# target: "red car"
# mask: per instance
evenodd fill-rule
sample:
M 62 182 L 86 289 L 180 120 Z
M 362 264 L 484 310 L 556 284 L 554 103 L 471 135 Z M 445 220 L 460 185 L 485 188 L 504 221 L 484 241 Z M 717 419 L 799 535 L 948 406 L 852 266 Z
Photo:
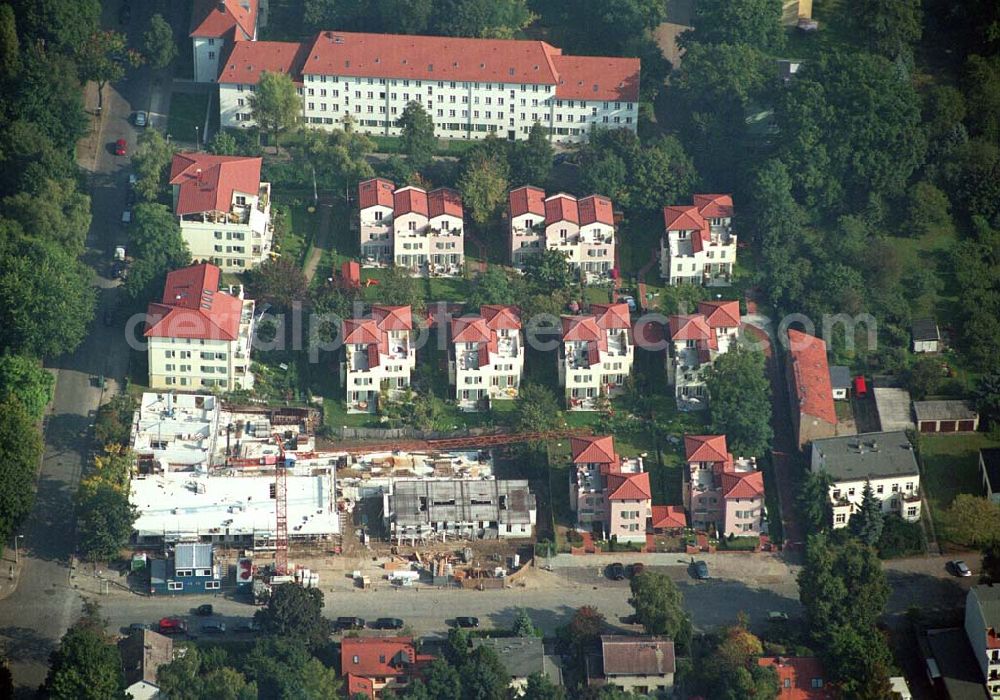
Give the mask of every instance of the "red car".
M 127 155 L 127 143 L 125 139 L 118 139 L 115 144 L 115 154 L 118 156 L 123 156 Z
M 187 630 L 186 622 L 177 618 L 171 618 L 163 618 L 159 621 L 158 630 L 160 634 L 171 635 L 184 634 Z

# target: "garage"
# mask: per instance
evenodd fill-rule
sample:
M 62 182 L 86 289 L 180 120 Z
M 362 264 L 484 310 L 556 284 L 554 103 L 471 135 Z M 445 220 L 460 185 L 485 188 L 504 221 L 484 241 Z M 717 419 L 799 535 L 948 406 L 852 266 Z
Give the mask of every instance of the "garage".
M 938 401 L 922 401 L 913 403 L 914 412 L 919 432 L 927 434 L 940 433 L 940 434 L 973 432 L 978 429 L 979 417 L 968 402 L 960 400 L 940 400 Z

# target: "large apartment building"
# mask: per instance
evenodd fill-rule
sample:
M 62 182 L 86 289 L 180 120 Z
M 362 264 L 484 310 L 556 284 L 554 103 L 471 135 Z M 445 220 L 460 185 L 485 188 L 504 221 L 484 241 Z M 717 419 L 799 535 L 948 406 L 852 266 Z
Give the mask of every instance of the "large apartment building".
M 535 122 L 547 128 L 554 142 L 584 142 L 593 127 L 637 129 L 640 65 L 638 58 L 568 56 L 544 41 L 398 35 L 324 31 L 306 43 L 264 42 L 237 42 L 218 73 L 222 127 L 252 126 L 253 121 L 247 98 L 259 79 L 261 65 L 291 74 L 301 86 L 304 123 L 309 127 L 329 130 L 342 128 L 349 117 L 359 132 L 395 137 L 402 133 L 398 121 L 409 102 L 421 104 L 432 117 L 438 138 L 481 139 L 490 134 L 509 140 L 525 139 Z
M 457 192 L 448 188 L 437 188 L 429 192 L 416 186 L 395 187 L 394 183 L 380 177 L 359 183 L 359 229 L 361 256 L 367 266 L 377 266 L 393 264 L 405 268 L 414 274 L 425 274 L 434 276 L 457 275 L 462 273 L 464 261 L 464 214 L 461 199 Z
M 679 410 L 702 410 L 708 407 L 709 397 L 704 373 L 712 364 L 717 356 L 728 351 L 737 339 L 741 321 L 738 301 L 711 300 L 698 302 L 696 314 L 671 315 L 667 320 L 671 346 L 667 359 L 668 383 L 674 387 L 675 399 Z
M 514 307 L 495 305 L 482 305 L 479 316 L 465 316 L 453 318 L 451 322 L 451 344 L 449 358 L 449 379 L 455 391 L 455 398 L 462 410 L 477 410 L 483 407 L 484 401 L 509 400 L 517 398 L 524 366 L 525 350 L 519 309 Z
M 664 207 L 665 233 L 660 242 L 660 262 L 661 276 L 671 285 L 690 284 L 713 285 L 730 283 L 736 259 L 737 238 L 731 229 L 733 202 L 730 195 L 712 194 L 694 194 L 692 205 Z
M 253 388 L 254 379 L 251 369 L 250 354 L 254 330 L 254 301 L 243 298 L 242 287 L 225 291 L 219 289 L 221 271 L 216 265 L 200 264 L 168 273 L 161 303 L 149 303 L 145 333 L 147 344 L 150 388 L 201 391 L 206 388 L 224 391 Z
M 224 57 L 239 43 L 251 43 L 256 39 L 259 13 L 259 0 L 195 0 L 189 35 L 192 41 L 194 81 L 208 83 L 215 82 L 219 74 L 219 68 Z
M 588 315 L 562 316 L 562 343 L 557 356 L 559 382 L 564 388 L 566 404 L 570 410 L 594 410 L 601 395 L 609 398 L 621 393 L 632 368 L 634 353 L 630 314 L 626 303 L 611 304 L 592 304 Z
M 344 356 L 340 364 L 341 386 L 345 388 L 348 412 L 358 413 L 375 412 L 383 385 L 390 396 L 396 396 L 410 386 L 411 374 L 416 362 L 416 350 L 412 342 L 413 320 L 410 306 L 395 306 L 373 305 L 370 318 L 345 319 L 339 332 L 344 348 Z
M 735 458 L 728 450 L 725 435 L 685 435 L 684 440 L 687 469 L 683 494 L 684 504 L 691 516 L 692 527 L 721 537 L 738 536 L 758 536 L 766 531 L 763 472 L 758 471 L 755 458 Z
M 570 194 L 560 193 L 547 197 L 542 189 L 531 186 L 524 186 L 511 191 L 509 195 L 509 242 L 511 263 L 520 270 L 528 257 L 544 249 L 556 250 L 564 254 L 571 265 L 593 282 L 608 278 L 615 265 L 615 224 L 611 199 L 600 195 L 591 195 L 578 199 Z
M 648 524 L 653 515 L 652 496 L 649 473 L 644 472 L 642 457 L 625 459 L 617 456 L 612 436 L 571 438 L 572 468 L 569 490 L 571 509 L 577 513 L 577 527 L 584 530 L 591 530 L 598 524 L 602 539 L 614 538 L 623 542 L 645 542 Z
M 271 220 L 270 184 L 261 180 L 262 157 L 225 156 L 183 152 L 173 155 L 169 181 L 173 189 L 173 210 L 179 221 L 181 235 L 187 245 L 193 260 L 210 262 L 226 272 L 240 273 L 257 266 L 270 256 L 273 242 L 273 226 Z

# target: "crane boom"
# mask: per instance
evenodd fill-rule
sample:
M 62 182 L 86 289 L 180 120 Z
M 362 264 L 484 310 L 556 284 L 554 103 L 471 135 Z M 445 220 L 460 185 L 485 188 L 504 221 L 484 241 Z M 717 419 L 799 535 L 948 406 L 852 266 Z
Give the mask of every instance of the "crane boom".
M 277 575 L 286 575 L 288 571 L 288 540 L 287 517 L 287 467 L 285 456 L 283 437 L 279 434 L 273 434 L 278 447 L 278 460 L 275 466 L 275 488 L 276 538 L 275 567 Z

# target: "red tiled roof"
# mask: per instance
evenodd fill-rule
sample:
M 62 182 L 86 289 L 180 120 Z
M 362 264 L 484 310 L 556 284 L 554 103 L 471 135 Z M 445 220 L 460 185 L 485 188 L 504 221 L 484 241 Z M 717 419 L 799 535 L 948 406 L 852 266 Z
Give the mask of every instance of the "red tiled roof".
M 490 341 L 492 336 L 486 322 L 482 317 L 476 316 L 463 317 L 453 318 L 451 324 L 452 342 L 475 343 L 486 343 Z
M 463 217 L 463 208 L 460 196 L 457 191 L 447 188 L 439 188 L 431 191 L 427 194 L 428 216 L 433 218 L 444 214 L 461 218 Z
M 612 473 L 605 475 L 609 500 L 644 500 L 651 499 L 651 488 L 648 471 L 635 474 Z
M 638 58 L 624 58 L 556 55 L 552 58 L 559 80 L 555 93 L 558 99 L 637 102 L 639 91 L 640 61 Z
M 763 473 L 758 471 L 750 472 L 722 472 L 721 478 L 723 498 L 734 499 L 763 497 L 764 492 Z
M 255 28 L 258 9 L 258 0 L 196 0 L 192 16 L 190 37 L 198 37 L 219 38 L 234 28 L 240 29 L 247 39 L 253 39 L 255 32 Z
M 671 340 L 675 341 L 680 340 L 702 340 L 707 341 L 715 337 L 711 330 L 704 316 L 700 314 L 682 315 L 673 315 L 668 318 Z
M 261 157 L 222 156 L 200 153 L 181 152 L 174 155 L 171 165 L 169 184 L 179 186 L 179 190 L 175 212 L 178 216 L 211 211 L 231 211 L 234 191 L 256 196 L 260 187 Z
M 758 666 L 766 668 L 774 668 L 778 675 L 779 681 L 779 693 L 776 700 L 832 700 L 838 696 L 836 690 L 826 679 L 824 668 L 820 660 L 814 657 L 763 657 L 758 659 Z M 821 679 L 822 687 L 813 689 L 812 684 L 813 679 Z M 784 686 L 787 679 L 788 687 Z
M 380 333 L 374 321 L 370 319 L 345 319 L 343 323 L 344 328 L 343 333 L 343 344 L 378 344 L 380 340 Z
M 594 315 L 597 325 L 604 330 L 619 329 L 627 329 L 631 328 L 630 313 L 627 304 L 623 303 L 606 304 L 602 303 L 593 303 L 590 307 L 590 312 Z
M 651 523 L 652 527 L 656 529 L 676 529 L 687 527 L 687 522 L 683 506 L 671 505 L 653 505 Z
M 606 341 L 606 337 L 604 333 L 597 325 L 596 320 L 593 316 L 562 316 L 563 341 Z
M 374 699 L 374 683 L 371 679 L 351 673 L 347 673 L 347 684 L 348 696 L 352 698 L 359 694 L 363 695 L 370 699 Z
M 544 206 L 545 193 L 542 189 L 532 186 L 525 186 L 512 190 L 509 194 L 509 208 L 511 218 L 530 213 L 541 216 L 545 216 L 545 204 Z
M 738 328 L 740 324 L 740 317 L 739 302 L 734 300 L 728 301 L 713 301 L 699 301 L 697 307 L 698 313 L 703 314 L 708 325 L 711 329 L 722 328 Z
M 545 216 L 545 224 L 549 225 L 563 221 L 567 221 L 573 223 L 579 224 L 579 213 L 577 201 L 575 197 L 562 193 L 560 193 L 547 198 L 544 202 Z
M 660 676 L 675 673 L 675 653 L 673 641 L 659 637 L 612 635 L 602 635 L 601 640 L 604 671 L 606 676 Z
M 480 308 L 480 313 L 486 320 L 487 326 L 493 330 L 505 329 L 510 330 L 519 330 L 522 326 L 520 309 L 514 306 L 492 305 L 482 305 Z
M 614 226 L 613 210 L 611 201 L 609 198 L 599 195 L 590 195 L 578 200 L 579 222 L 582 226 L 593 223 L 601 223 Z
M 392 208 L 394 204 L 394 198 L 393 193 L 395 189 L 395 184 L 387 179 L 379 178 L 374 178 L 361 182 L 358 187 L 359 209 L 366 209 L 373 206 L 381 206 Z
M 706 226 L 706 222 L 695 206 L 691 205 L 672 205 L 664 207 L 664 220 L 666 230 L 701 230 Z
M 551 58 L 561 51 L 542 41 L 461 38 L 451 37 L 323 31 L 318 34 L 311 47 L 303 72 L 307 74 L 447 81 L 556 84 L 556 75 Z
M 570 441 L 573 463 L 578 464 L 589 463 L 617 465 L 618 459 L 615 450 L 613 436 L 602 436 L 600 437 L 573 437 Z
M 801 414 L 812 416 L 833 425 L 837 423 L 836 413 L 833 401 L 825 341 L 794 329 L 788 329 L 791 370 L 795 392 Z
M 170 272 L 167 276 L 161 303 L 150 303 L 147 312 L 149 319 L 143 336 L 232 341 L 238 339 L 242 308 L 242 300 L 218 290 L 221 271 L 214 265 L 206 263 Z
M 407 330 L 413 330 L 411 306 L 407 305 L 392 306 L 376 304 L 372 306 L 372 316 L 375 320 L 380 330 L 384 331 Z
M 221 84 L 258 84 L 262 72 L 276 72 L 289 74 L 297 84 L 301 82 L 301 75 L 300 71 L 307 45 L 296 42 L 252 41 L 235 42 L 222 66 L 217 82 Z
M 699 212 L 705 219 L 730 218 L 733 216 L 733 211 L 734 207 L 731 195 L 713 194 L 694 194 L 693 201 Z
M 689 462 L 702 462 L 725 463 L 729 458 L 725 435 L 685 435 L 684 439 L 686 459 Z
M 408 213 L 413 212 L 428 216 L 428 198 L 427 194 L 423 189 L 411 186 L 407 186 L 396 190 L 393 196 L 393 201 L 394 215 L 397 216 Z
M 364 638 L 355 638 L 345 637 L 341 643 L 341 673 L 371 678 L 397 677 L 407 675 L 418 660 L 417 654 L 410 637 Z

